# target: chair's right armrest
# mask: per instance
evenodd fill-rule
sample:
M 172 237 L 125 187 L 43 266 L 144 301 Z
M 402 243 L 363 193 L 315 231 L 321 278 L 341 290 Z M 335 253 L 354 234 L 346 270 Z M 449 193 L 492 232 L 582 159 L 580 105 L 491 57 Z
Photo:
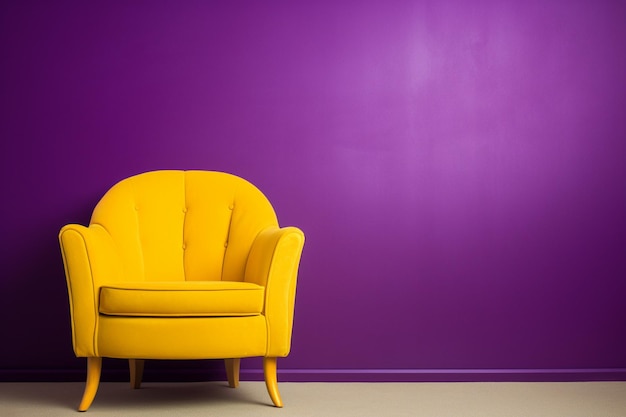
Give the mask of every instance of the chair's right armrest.
M 270 227 L 260 232 L 253 244 L 247 262 L 245 274 L 245 281 L 254 283 L 265 287 L 265 303 L 263 312 L 267 321 L 268 331 L 267 356 L 280 357 L 287 356 L 290 351 L 296 287 L 299 265 L 305 238 L 303 232 L 297 227 Z
M 70 224 L 63 227 L 59 234 L 59 239 L 64 265 L 69 298 L 73 343 L 75 354 L 80 357 L 89 356 L 98 356 L 95 341 L 98 317 L 100 285 L 114 277 L 119 277 L 121 272 L 121 263 L 111 236 L 104 228 L 98 225 L 85 226 Z

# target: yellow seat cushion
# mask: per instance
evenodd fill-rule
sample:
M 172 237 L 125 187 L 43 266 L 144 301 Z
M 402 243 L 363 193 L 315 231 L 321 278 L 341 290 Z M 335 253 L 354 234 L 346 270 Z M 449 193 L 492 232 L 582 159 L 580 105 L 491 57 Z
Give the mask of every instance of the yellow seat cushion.
M 182 281 L 178 282 L 127 282 L 102 286 L 100 292 L 100 302 L 99 313 L 107 315 L 126 316 L 167 317 L 248 316 L 261 314 L 263 308 L 264 294 L 264 287 L 252 283 L 223 281 Z

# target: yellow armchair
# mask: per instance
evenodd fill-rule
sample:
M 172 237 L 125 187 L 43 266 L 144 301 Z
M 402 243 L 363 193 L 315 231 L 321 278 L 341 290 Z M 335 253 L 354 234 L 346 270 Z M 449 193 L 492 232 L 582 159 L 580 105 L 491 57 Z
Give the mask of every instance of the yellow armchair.
M 240 357 L 263 357 L 266 387 L 275 406 L 282 407 L 276 376 L 276 359 L 288 355 L 290 349 L 297 275 L 304 239 L 302 231 L 295 227 L 280 228 L 273 208 L 264 195 L 249 182 L 230 174 L 206 171 L 153 171 L 122 180 L 110 189 L 95 207 L 89 227 L 71 224 L 62 228 L 59 235 L 68 289 L 74 351 L 77 357 L 87 357 L 87 382 L 79 410 L 84 412 L 91 405 L 98 388 L 103 357 L 129 359 L 131 387 L 140 388 L 145 359 L 224 359 L 230 387 L 238 386 Z

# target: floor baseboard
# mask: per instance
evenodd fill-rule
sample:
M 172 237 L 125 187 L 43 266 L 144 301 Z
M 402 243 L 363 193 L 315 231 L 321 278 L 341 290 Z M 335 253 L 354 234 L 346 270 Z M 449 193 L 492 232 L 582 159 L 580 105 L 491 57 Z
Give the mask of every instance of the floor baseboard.
M 572 369 L 282 369 L 278 369 L 278 377 L 280 382 L 571 382 L 594 381 L 626 381 L 626 368 Z M 74 369 L 33 370 L 29 369 L 11 369 L 9 370 L 0 370 L 0 382 L 76 382 L 85 380 L 85 371 Z M 198 369 L 180 368 L 151 370 L 147 368 L 144 377 L 144 382 L 193 382 L 226 380 L 225 373 L 221 368 Z M 103 369 L 102 382 L 123 382 L 129 379 L 128 369 Z M 241 368 L 241 381 L 263 381 L 263 369 L 251 368 Z
M 563 382 L 586 381 L 626 381 L 626 368 L 600 369 L 300 369 L 287 369 L 279 370 L 279 377 L 281 381 L 304 382 Z

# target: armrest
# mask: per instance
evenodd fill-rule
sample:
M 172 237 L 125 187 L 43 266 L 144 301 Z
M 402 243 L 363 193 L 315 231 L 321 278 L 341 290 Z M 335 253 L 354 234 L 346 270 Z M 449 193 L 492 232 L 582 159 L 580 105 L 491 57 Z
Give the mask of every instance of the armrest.
M 295 227 L 270 227 L 262 231 L 255 240 L 251 249 L 248 259 L 245 272 L 245 281 L 255 283 L 265 287 L 265 295 L 264 312 L 268 325 L 268 339 L 267 356 L 285 356 L 290 352 L 294 306 L 298 269 L 305 238 L 302 231 Z
M 77 356 L 97 356 L 95 344 L 95 338 L 98 316 L 99 289 L 102 284 L 113 277 L 120 277 L 121 263 L 115 249 L 112 238 L 104 228 L 98 225 L 92 225 L 88 228 L 80 225 L 71 224 L 62 228 L 59 234 L 59 239 L 64 265 L 69 297 L 74 351 Z

